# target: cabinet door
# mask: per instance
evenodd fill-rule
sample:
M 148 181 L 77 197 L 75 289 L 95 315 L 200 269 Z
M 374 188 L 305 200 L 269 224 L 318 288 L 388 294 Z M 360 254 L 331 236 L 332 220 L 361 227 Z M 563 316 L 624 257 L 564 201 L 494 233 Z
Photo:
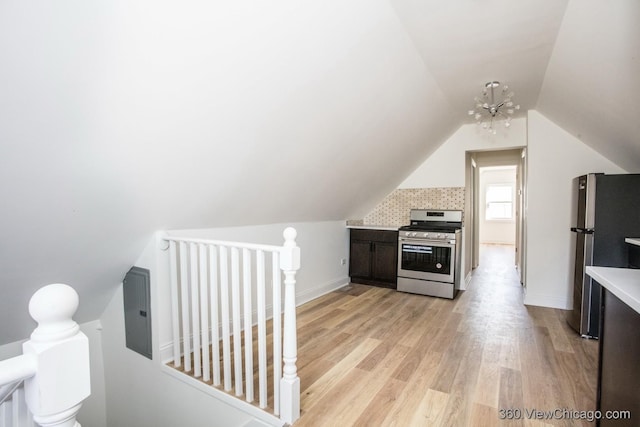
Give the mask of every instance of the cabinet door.
M 640 269 L 640 246 L 630 245 L 629 244 L 628 261 L 628 267 L 631 268 Z
M 388 242 L 374 242 L 373 263 L 373 269 L 372 274 L 374 278 L 386 282 L 393 283 L 397 283 L 397 244 Z
M 601 419 L 598 425 L 602 427 L 617 427 L 638 426 L 637 418 L 640 413 L 640 396 L 638 392 L 638 378 L 640 378 L 640 365 L 638 361 L 640 357 L 640 315 L 610 292 L 603 288 L 603 310 L 602 329 L 600 337 L 600 364 L 598 384 L 599 392 L 598 409 L 602 411 L 630 411 L 632 419 L 607 420 Z
M 367 278 L 371 276 L 371 251 L 372 243 L 368 241 L 352 240 L 350 246 L 350 254 L 349 275 L 352 277 L 360 277 Z

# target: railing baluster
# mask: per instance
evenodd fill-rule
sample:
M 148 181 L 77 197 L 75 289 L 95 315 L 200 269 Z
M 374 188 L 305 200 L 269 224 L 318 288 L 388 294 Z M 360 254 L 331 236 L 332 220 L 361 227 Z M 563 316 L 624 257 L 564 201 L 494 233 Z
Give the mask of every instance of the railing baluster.
M 11 400 L 11 404 L 12 410 L 11 408 L 12 418 L 12 426 L 17 427 L 21 427 L 21 398 L 25 397 L 20 394 L 24 389 L 20 386 L 14 393 Z
M 214 245 L 209 245 L 209 266 L 210 288 L 211 320 L 212 344 L 213 383 L 216 386 L 220 385 L 220 362 L 219 331 L 219 317 L 218 308 L 219 304 L 218 297 L 218 277 L 217 250 Z
M 199 378 L 202 374 L 201 369 L 201 356 L 199 307 L 199 291 L 198 287 L 199 283 L 198 276 L 198 263 L 197 244 L 191 242 L 190 247 L 190 278 L 192 302 L 192 317 L 193 337 L 194 371 L 194 376 Z
M 259 404 L 260 408 L 266 408 L 267 402 L 267 369 L 266 316 L 265 281 L 265 256 L 264 251 L 258 250 L 256 256 L 257 298 L 258 322 L 258 348 L 259 370 Z
M 228 252 L 227 247 L 223 246 L 220 249 L 221 296 L 221 313 L 223 347 L 224 391 L 230 391 L 232 387 L 231 374 L 230 340 L 229 321 L 229 287 L 228 264 Z
M 208 288 L 207 265 L 206 248 L 204 244 L 198 244 L 199 250 L 199 268 L 200 266 L 199 277 L 200 284 L 201 324 L 202 350 L 203 376 L 203 381 L 207 382 L 211 380 L 210 369 L 209 338 L 209 311 Z
M 281 276 L 279 256 L 279 252 L 273 252 L 272 258 L 273 304 L 273 350 L 274 402 L 274 415 L 280 415 L 280 381 L 282 377 L 282 340 L 281 333 L 282 329 L 281 322 L 281 317 L 282 313 L 281 306 Z
M 252 402 L 257 399 L 260 408 L 266 408 L 269 400 L 267 321 L 267 301 L 273 297 L 273 413 L 286 423 L 292 424 L 299 416 L 299 380 L 296 367 L 297 351 L 295 308 L 295 275 L 299 267 L 299 249 L 295 242 L 296 230 L 286 229 L 284 246 L 274 246 L 188 238 L 169 238 L 170 285 L 172 314 L 171 325 L 174 334 L 173 361 L 176 367 L 182 365 L 185 372 L 194 371 L 193 375 L 218 386 L 222 383 L 224 390 L 239 397 L 245 394 L 245 401 Z M 266 258 L 268 252 L 272 256 L 271 298 L 269 297 Z M 253 322 L 257 319 L 257 373 L 255 374 Z M 253 318 L 254 303 L 258 319 Z M 183 341 L 181 354 L 180 333 Z M 254 386 L 258 387 L 258 397 Z
M 239 252 L 237 247 L 232 247 L 231 251 L 232 297 L 232 309 L 234 356 L 235 392 L 236 396 L 241 396 L 243 393 L 242 376 L 241 325 L 240 298 L 239 259 Z
M 180 268 L 180 283 L 181 291 L 182 313 L 182 323 L 183 335 L 182 335 L 184 354 L 184 371 L 189 373 L 192 369 L 191 358 L 190 332 L 189 307 L 189 287 L 187 261 L 187 244 L 181 241 L 179 246 Z
M 30 413 L 26 404 L 26 399 L 24 387 L 19 387 L 16 391 L 13 397 L 14 401 L 14 417 L 16 417 L 17 423 L 13 422 L 15 426 L 26 427 L 33 424 L 33 417 Z
M 26 403 L 26 393 L 23 392 L 25 395 L 22 406 L 23 406 L 23 413 L 25 417 L 25 420 L 24 427 L 36 427 L 35 423 L 33 419 L 33 416 L 29 410 L 29 409 Z
M 22 380 L 17 382 L 0 387 L 1 400 L 0 407 L 0 426 L 15 427 L 28 427 L 33 426 L 33 416 L 30 412 L 26 402 L 24 383 Z
M 180 330 L 179 318 L 180 314 L 178 291 L 178 276 L 176 243 L 170 240 L 169 245 L 170 275 L 172 320 L 173 348 L 173 362 L 175 367 L 181 367 L 180 338 L 179 340 Z
M 254 398 L 253 385 L 253 361 L 252 308 L 251 269 L 251 254 L 248 248 L 243 248 L 242 264 L 243 270 L 243 283 L 244 321 L 245 355 L 244 359 L 245 365 L 245 375 L 246 401 L 253 402 Z

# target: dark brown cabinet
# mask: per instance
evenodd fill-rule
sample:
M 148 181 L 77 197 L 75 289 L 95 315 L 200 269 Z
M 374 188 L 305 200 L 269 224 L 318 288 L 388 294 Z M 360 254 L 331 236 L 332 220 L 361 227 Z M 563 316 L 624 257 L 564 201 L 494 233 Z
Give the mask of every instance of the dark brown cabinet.
M 350 229 L 350 258 L 349 273 L 351 282 L 392 288 L 396 289 L 397 276 L 398 231 L 358 229 Z
M 640 414 L 640 398 L 638 381 L 640 377 L 640 324 L 640 314 L 635 311 L 609 291 L 603 288 L 602 313 L 600 343 L 600 361 L 598 380 L 598 409 L 604 413 L 608 411 L 630 411 L 631 419 L 600 420 L 597 426 L 638 426 L 638 418 Z
M 640 269 L 640 246 L 634 245 L 629 245 L 628 252 L 628 266 L 629 268 Z

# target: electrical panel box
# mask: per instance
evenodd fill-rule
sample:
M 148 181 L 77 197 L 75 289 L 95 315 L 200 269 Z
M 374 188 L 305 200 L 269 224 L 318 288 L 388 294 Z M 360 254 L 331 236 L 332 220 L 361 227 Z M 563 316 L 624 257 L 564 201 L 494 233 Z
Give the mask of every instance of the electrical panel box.
M 123 294 L 124 304 L 125 326 L 126 346 L 130 349 L 152 360 L 151 319 L 150 296 L 150 270 L 137 267 L 132 267 L 126 275 L 123 282 Z

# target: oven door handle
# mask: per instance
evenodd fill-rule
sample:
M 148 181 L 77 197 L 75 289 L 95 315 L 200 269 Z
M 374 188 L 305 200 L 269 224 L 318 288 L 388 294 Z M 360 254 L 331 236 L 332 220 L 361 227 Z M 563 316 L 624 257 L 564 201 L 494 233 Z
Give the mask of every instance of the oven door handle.
M 432 246 L 447 247 L 455 247 L 456 243 L 455 240 L 434 240 L 416 239 L 400 237 L 398 242 L 405 242 L 417 244 L 423 244 Z

